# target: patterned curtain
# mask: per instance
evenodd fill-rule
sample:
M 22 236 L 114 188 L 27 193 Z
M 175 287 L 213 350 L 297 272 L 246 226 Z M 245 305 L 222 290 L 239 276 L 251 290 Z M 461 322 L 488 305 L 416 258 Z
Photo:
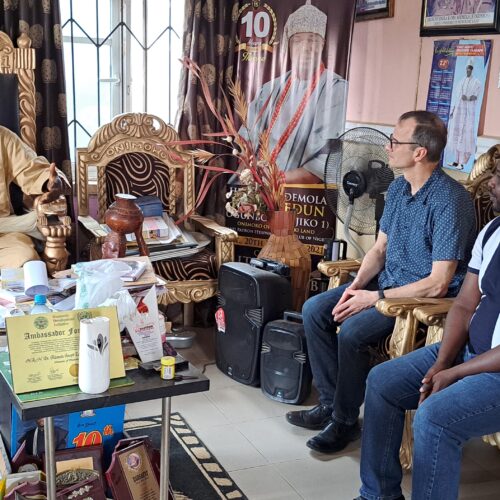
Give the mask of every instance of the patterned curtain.
M 192 59 L 199 65 L 209 81 L 212 98 L 220 110 L 223 103 L 221 88 L 227 88 L 227 81 L 233 77 L 235 63 L 237 58 L 233 49 L 235 41 L 240 2 L 236 0 L 185 0 L 185 20 L 183 44 L 183 55 Z M 206 106 L 197 80 L 187 78 L 187 71 L 184 70 L 181 77 L 180 96 L 179 135 L 183 140 L 204 138 L 203 133 L 219 132 L 219 125 Z M 222 222 L 224 216 L 224 211 L 227 176 L 220 176 L 197 211 L 201 214 L 214 216 Z M 197 170 L 196 183 L 199 188 L 203 171 Z M 211 150 L 215 153 L 223 152 Z
M 16 46 L 17 39 L 21 33 L 26 33 L 32 39 L 32 46 L 36 51 L 36 68 L 35 72 L 36 100 L 37 152 L 56 164 L 66 175 L 71 182 L 72 177 L 70 160 L 66 108 L 66 98 L 63 57 L 62 32 L 60 22 L 59 0 L 3 0 L 3 6 L 0 11 L 0 30 L 8 34 Z

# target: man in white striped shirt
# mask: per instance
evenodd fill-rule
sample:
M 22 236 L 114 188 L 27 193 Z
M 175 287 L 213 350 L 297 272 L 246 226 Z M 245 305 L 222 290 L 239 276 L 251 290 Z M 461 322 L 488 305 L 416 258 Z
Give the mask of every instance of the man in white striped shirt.
M 406 410 L 417 409 L 413 425 L 414 439 L 412 500 L 455 500 L 458 495 L 462 447 L 471 438 L 500 431 L 500 217 L 496 217 L 482 230 L 476 241 L 463 285 L 448 314 L 442 342 L 428 346 L 401 357 L 376 366 L 369 374 L 366 391 L 361 463 L 361 500 L 402 499 L 401 485 L 402 473 L 399 454 Z M 494 212 L 500 212 L 500 158 L 488 186 Z

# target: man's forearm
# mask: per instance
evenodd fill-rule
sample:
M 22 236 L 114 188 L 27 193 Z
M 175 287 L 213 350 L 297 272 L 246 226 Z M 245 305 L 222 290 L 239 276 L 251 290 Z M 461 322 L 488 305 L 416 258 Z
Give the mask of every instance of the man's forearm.
M 398 287 L 390 289 L 385 292 L 385 297 L 390 298 L 419 297 L 439 298 L 447 295 L 449 285 L 457 269 L 458 261 L 434 261 L 430 275 L 420 280 Z
M 460 351 L 468 340 L 468 328 L 473 312 L 455 301 L 447 315 L 443 338 L 438 355 L 438 361 L 450 367 Z
M 459 352 L 465 344 L 469 336 L 469 327 L 471 319 L 481 299 L 481 294 L 478 283 L 478 274 L 471 272 L 467 272 L 460 291 L 451 308 L 447 316 L 444 330 L 443 339 L 438 355 L 437 362 L 451 367 Z
M 385 296 L 388 298 L 422 297 L 436 298 L 446 296 L 447 285 L 443 284 L 441 280 L 437 280 L 430 276 L 421 280 L 399 287 L 392 288 L 385 291 Z
M 453 369 L 457 375 L 457 377 L 461 379 L 467 376 L 475 375 L 480 373 L 491 372 L 500 372 L 500 345 L 471 359 L 454 367 Z
M 385 253 L 381 253 L 372 248 L 363 259 L 362 263 L 352 286 L 358 289 L 362 289 L 375 277 L 382 271 L 385 263 Z

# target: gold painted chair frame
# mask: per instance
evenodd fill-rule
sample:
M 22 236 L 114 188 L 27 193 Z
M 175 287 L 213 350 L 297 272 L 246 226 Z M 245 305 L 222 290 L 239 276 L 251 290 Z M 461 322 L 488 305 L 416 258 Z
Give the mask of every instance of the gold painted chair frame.
M 77 153 L 77 191 L 79 216 L 89 217 L 89 170 L 95 167 L 97 171 L 97 221 L 102 224 L 107 206 L 106 181 L 106 167 L 110 162 L 127 153 L 145 153 L 154 157 L 167 165 L 169 173 L 169 214 L 175 215 L 180 202 L 183 214 L 191 214 L 183 224 L 189 229 L 195 229 L 214 239 L 217 267 L 226 262 L 234 261 L 234 245 L 238 235 L 235 231 L 221 226 L 211 219 L 192 213 L 195 202 L 194 164 L 192 158 L 179 147 L 170 143 L 180 140 L 175 130 L 156 116 L 144 113 L 128 113 L 117 116 L 109 123 L 99 128 L 91 139 L 87 148 L 78 148 Z M 167 292 L 159 299 L 162 304 L 199 302 L 215 295 L 217 288 L 217 279 L 204 280 L 168 281 Z M 101 258 L 101 246 L 105 237 L 97 235 L 90 246 L 90 259 Z M 183 183 L 176 182 L 178 170 L 183 170 Z

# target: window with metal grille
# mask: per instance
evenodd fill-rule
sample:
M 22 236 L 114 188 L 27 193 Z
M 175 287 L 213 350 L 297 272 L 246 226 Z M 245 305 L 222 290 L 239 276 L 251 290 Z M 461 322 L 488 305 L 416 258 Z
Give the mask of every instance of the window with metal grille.
M 184 2 L 179 0 L 60 0 L 64 48 L 70 148 L 73 162 L 76 148 L 86 146 L 90 138 L 99 126 L 108 122 L 119 113 L 130 112 L 147 112 L 157 115 L 168 123 L 173 123 L 177 110 L 177 96 L 181 67 L 179 59 L 182 55 L 182 33 L 184 18 Z

